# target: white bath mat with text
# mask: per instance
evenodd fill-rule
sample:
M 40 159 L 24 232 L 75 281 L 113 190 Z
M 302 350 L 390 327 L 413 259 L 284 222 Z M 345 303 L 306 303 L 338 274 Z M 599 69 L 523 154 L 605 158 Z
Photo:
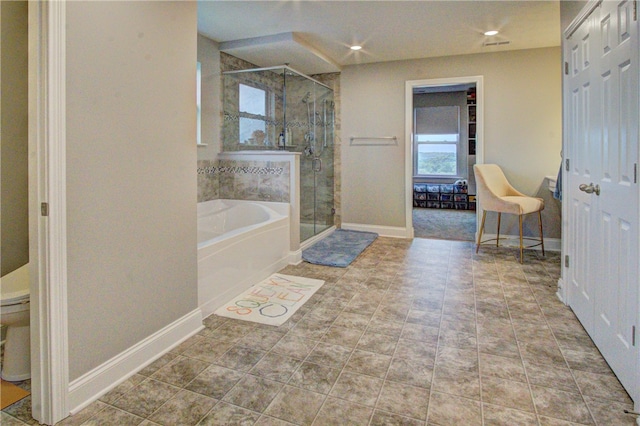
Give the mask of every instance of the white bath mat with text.
M 273 274 L 268 278 L 253 286 L 240 295 L 216 310 L 215 315 L 276 326 L 282 325 L 324 284 L 323 280 L 280 274 Z

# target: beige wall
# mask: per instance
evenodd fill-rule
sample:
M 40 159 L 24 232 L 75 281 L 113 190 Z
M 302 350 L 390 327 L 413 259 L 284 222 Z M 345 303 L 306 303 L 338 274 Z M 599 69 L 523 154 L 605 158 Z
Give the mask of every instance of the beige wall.
M 195 2 L 134 2 L 68 2 L 67 7 L 67 71 L 67 178 L 69 374 L 72 381 L 197 308 L 196 199 L 196 126 L 195 83 L 197 52 L 197 7 Z
M 526 194 L 535 195 L 546 184 L 544 176 L 557 174 L 561 159 L 561 51 L 559 47 L 392 62 L 344 67 L 341 77 L 342 97 L 342 130 L 345 141 L 354 136 L 398 136 L 399 145 L 382 147 L 342 146 L 342 196 L 343 222 L 350 223 L 399 227 L 405 227 L 405 112 L 405 81 L 414 80 L 482 75 L 484 79 L 484 162 L 500 164 L 514 185 Z M 556 211 L 552 209 L 545 213 L 545 227 L 548 237 L 560 238 L 560 221 Z M 512 224 L 507 224 L 505 231 L 515 233 Z
M 1 74 L 0 78 L 1 94 L 0 152 L 1 162 L 0 169 L 1 201 L 0 199 L 1 235 L 1 275 L 5 275 L 29 262 L 28 229 L 28 75 L 28 23 L 27 19 L 28 9 L 26 1 L 0 1 L 1 55 Z

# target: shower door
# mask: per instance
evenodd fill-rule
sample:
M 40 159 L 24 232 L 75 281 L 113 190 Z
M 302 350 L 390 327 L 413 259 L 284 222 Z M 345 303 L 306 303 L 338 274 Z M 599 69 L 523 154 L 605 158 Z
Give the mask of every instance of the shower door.
M 332 89 L 319 82 L 288 67 L 276 67 L 229 71 L 224 73 L 223 86 L 224 90 L 223 107 L 224 114 L 223 131 L 223 151 L 254 150 L 280 150 L 300 153 L 300 242 L 304 241 L 334 226 L 334 102 Z
M 324 86 L 316 84 L 316 120 L 314 124 L 315 141 L 313 167 L 314 189 L 313 197 L 314 207 L 314 236 L 333 226 L 334 222 L 334 143 L 334 110 L 333 91 Z
M 300 240 L 304 241 L 333 226 L 334 208 L 333 184 L 334 172 L 333 158 L 334 120 L 334 110 L 333 93 L 331 89 L 304 76 L 287 73 L 285 81 L 286 103 L 286 139 L 291 141 L 291 148 L 301 153 L 300 174 L 300 204 Z

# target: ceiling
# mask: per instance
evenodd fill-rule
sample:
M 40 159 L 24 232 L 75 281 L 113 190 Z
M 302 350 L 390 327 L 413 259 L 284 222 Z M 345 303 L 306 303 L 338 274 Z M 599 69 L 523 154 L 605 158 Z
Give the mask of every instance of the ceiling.
M 198 5 L 198 29 L 200 33 L 220 43 L 221 50 L 262 67 L 274 66 L 288 63 L 291 67 L 307 74 L 314 74 L 339 71 L 344 66 L 377 62 L 546 47 L 560 45 L 560 9 L 558 1 L 483 1 L 439 1 L 425 0 L 403 1 L 370 1 L 362 0 L 340 1 L 298 0 L 290 1 L 241 1 L 199 0 Z M 487 37 L 483 33 L 491 28 L 501 31 L 497 36 Z M 356 52 L 349 49 L 352 44 L 362 45 L 362 50 Z M 484 43 L 510 43 L 488 46 Z

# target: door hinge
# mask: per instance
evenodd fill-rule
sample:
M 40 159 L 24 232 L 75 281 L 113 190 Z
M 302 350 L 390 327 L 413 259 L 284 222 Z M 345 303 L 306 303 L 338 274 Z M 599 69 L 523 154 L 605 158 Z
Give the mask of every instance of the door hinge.
M 564 71 L 565 75 L 569 75 L 569 66 L 568 62 L 565 62 L 564 65 Z
M 570 260 L 569 255 L 565 255 L 564 264 L 566 268 L 569 268 L 570 264 Z
M 636 21 L 637 19 L 637 1 L 635 0 L 633 2 L 633 20 Z
M 49 211 L 48 204 L 47 202 L 42 202 L 41 205 L 41 216 L 47 216 L 49 215 Z
M 634 183 L 637 183 L 637 179 L 638 165 L 637 163 L 634 163 Z
M 636 329 L 635 325 L 633 326 L 632 327 L 632 346 L 635 346 L 636 337 Z
M 570 171 L 570 160 L 567 158 L 565 161 L 565 168 L 567 172 Z

